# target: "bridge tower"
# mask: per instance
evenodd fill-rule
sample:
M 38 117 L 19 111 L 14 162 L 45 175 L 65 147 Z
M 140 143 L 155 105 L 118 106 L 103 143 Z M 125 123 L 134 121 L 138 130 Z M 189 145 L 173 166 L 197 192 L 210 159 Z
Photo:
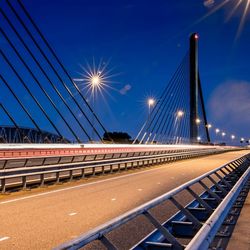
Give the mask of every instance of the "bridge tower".
M 190 142 L 193 143 L 197 143 L 198 141 L 197 136 L 198 138 L 198 126 L 197 122 L 198 116 L 198 104 L 199 84 L 198 63 L 198 38 L 199 38 L 197 33 L 193 33 L 190 37 L 190 67 Z
M 203 115 L 203 119 L 204 119 L 207 142 L 210 142 L 210 138 L 208 129 L 208 125 L 206 115 L 204 102 L 203 97 L 200 80 L 199 78 L 198 59 L 198 41 L 199 37 L 197 33 L 193 33 L 190 37 L 190 51 L 189 56 L 190 56 L 189 60 L 190 64 L 189 68 L 190 70 L 190 121 L 190 143 L 198 143 L 198 135 L 199 137 L 198 130 L 199 122 L 200 122 L 198 114 L 199 110 L 198 109 L 199 97 L 201 101 L 201 107 Z

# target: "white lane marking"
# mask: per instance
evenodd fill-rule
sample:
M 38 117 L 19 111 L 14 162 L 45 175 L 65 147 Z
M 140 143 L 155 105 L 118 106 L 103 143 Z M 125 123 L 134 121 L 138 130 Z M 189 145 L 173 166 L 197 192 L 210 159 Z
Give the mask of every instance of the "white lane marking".
M 139 192 L 143 190 L 143 189 L 140 188 L 136 190 L 140 191 Z
M 116 201 L 116 198 L 112 198 L 111 201 Z
M 71 212 L 73 213 L 69 213 L 69 216 L 73 216 L 77 214 L 76 212 Z
M 161 166 L 163 167 L 160 167 L 152 169 L 141 171 L 143 172 L 132 173 L 108 179 L 97 181 L 89 183 L 81 184 L 77 186 L 70 187 L 56 190 L 46 192 L 38 194 L 27 196 L 14 199 L 0 202 L 0 205 L 16 202 L 33 198 L 44 196 L 65 191 L 76 189 L 101 183 L 103 183 L 120 179 L 127 178 L 131 176 L 134 176 L 150 172 L 156 171 L 163 168 L 166 168 L 166 166 Z M 175 163 L 175 167 L 177 165 L 183 164 L 183 162 L 178 162 L 180 163 Z M 197 161 L 197 159 L 193 159 L 195 160 L 191 160 L 187 163 L 189 163 L 193 161 Z
M 3 241 L 9 239 L 11 237 L 6 237 L 8 236 L 4 237 L 0 237 L 0 241 Z

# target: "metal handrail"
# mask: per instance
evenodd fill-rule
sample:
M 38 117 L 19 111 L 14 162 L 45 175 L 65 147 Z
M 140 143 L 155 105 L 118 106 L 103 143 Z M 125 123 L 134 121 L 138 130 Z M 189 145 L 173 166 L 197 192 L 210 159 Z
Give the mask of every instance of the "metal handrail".
M 156 150 L 154 151 L 134 151 L 136 152 L 131 151 L 119 152 L 114 152 L 112 153 L 110 152 L 98 154 L 97 153 L 93 154 L 65 155 L 61 156 L 61 155 L 48 156 L 40 157 L 36 157 L 16 158 L 10 158 L 0 159 L 0 162 L 4 162 L 2 167 L 0 167 L 0 169 L 5 169 L 9 162 L 23 161 L 23 167 L 27 167 L 26 166 L 29 160 L 40 160 L 44 162 L 45 160 L 54 159 L 58 159 L 58 164 L 63 164 L 59 162 L 64 159 L 71 157 L 72 159 L 73 160 L 67 163 L 73 164 L 71 163 L 78 163 L 76 162 L 78 161 L 74 162 L 74 158 L 84 157 L 91 156 L 97 157 L 101 155 L 105 157 L 101 160 L 106 160 L 105 156 L 110 155 L 112 155 L 112 159 L 116 159 L 118 158 L 113 156 L 119 154 L 127 154 L 127 158 L 129 154 L 133 154 L 134 155 L 139 153 L 140 157 L 144 156 L 146 153 L 150 152 L 150 155 L 154 155 L 158 154 L 163 151 L 161 150 Z M 184 150 L 178 150 L 179 152 L 177 153 L 182 153 L 198 151 L 211 150 L 213 149 L 186 150 L 188 149 Z M 168 150 L 163 150 L 164 153 L 168 152 Z M 174 151 L 170 153 L 172 154 L 176 153 Z M 40 165 L 44 165 L 46 164 L 42 164 Z M 145 154 L 144 155 L 140 155 L 143 154 Z
M 0 173 L 12 172 L 14 171 L 29 170 L 33 170 L 41 168 L 45 168 L 64 167 L 71 166 L 86 165 L 90 167 L 94 164 L 94 166 L 100 164 L 121 162 L 129 160 L 128 161 L 142 159 L 140 160 L 150 159 L 154 159 L 158 158 L 158 159 L 166 157 L 175 157 L 187 155 L 193 155 L 203 153 L 208 153 L 219 152 L 216 150 L 199 150 L 201 151 L 197 151 L 178 153 L 172 153 L 151 155 L 137 156 L 128 157 L 116 158 L 98 160 L 84 161 L 76 162 L 64 163 L 43 165 L 23 167 L 6 168 L 0 169 Z
M 59 173 L 67 171 L 69 172 L 69 179 L 73 179 L 73 170 L 82 170 L 82 177 L 84 177 L 84 169 L 92 169 L 92 173 L 86 173 L 86 174 L 94 175 L 98 172 L 95 170 L 101 167 L 103 169 L 100 172 L 103 174 L 107 172 L 106 166 L 110 167 L 108 171 L 113 172 L 113 166 L 118 165 L 118 169 L 121 170 L 121 165 L 125 163 L 125 167 L 123 169 L 138 167 L 166 162 L 170 162 L 179 159 L 185 159 L 193 157 L 206 155 L 211 154 L 225 152 L 222 150 L 204 150 L 194 151 L 182 153 L 166 154 L 152 155 L 120 158 L 103 160 L 99 161 L 79 162 L 74 163 L 54 164 L 38 166 L 21 168 L 12 168 L 8 169 L 0 170 L 0 174 L 1 186 L 2 193 L 6 193 L 6 187 L 12 184 L 6 184 L 6 179 L 23 178 L 20 184 L 24 188 L 26 188 L 27 181 L 26 177 L 31 176 L 36 176 L 40 175 L 40 179 L 37 179 L 36 182 L 40 180 L 40 185 L 44 185 L 45 180 L 44 177 L 45 174 L 57 174 L 55 182 L 59 182 L 63 176 L 59 176 Z M 132 164 L 129 167 L 128 164 Z M 142 164 L 139 166 L 140 162 Z M 15 182 L 15 187 L 17 184 Z M 136 163 L 136 166 L 133 164 Z
M 231 207 L 234 203 L 238 196 L 242 188 L 250 177 L 250 168 L 247 169 L 247 170 L 232 189 L 228 195 L 223 199 L 222 203 L 218 206 L 216 210 L 209 219 L 210 220 L 207 220 L 199 231 L 186 247 L 185 249 L 187 250 L 191 250 L 208 249 L 213 239 L 220 227 L 228 213 Z
M 205 178 L 214 174 L 215 173 L 219 172 L 230 165 L 232 169 L 230 173 L 232 172 L 245 162 L 248 158 L 248 153 L 247 155 L 240 157 L 202 175 L 174 189 L 146 203 L 136 208 L 101 225 L 93 229 L 79 237 L 75 239 L 65 243 L 53 249 L 55 250 L 70 249 L 78 249 L 95 240 L 100 239 L 106 234 L 110 232 L 129 221 L 135 218 L 140 215 L 145 214 L 143 215 L 150 213 L 147 211 L 157 206 L 170 199 L 175 195 L 195 184 L 201 182 Z M 106 244 L 110 244 L 112 247 L 112 243 L 108 242 L 107 237 L 105 240 Z M 232 168 L 232 163 L 236 164 L 236 166 Z
M 77 170 L 85 168 L 91 168 L 95 167 L 95 168 L 108 166 L 113 165 L 119 163 L 119 164 L 123 164 L 141 161 L 145 160 L 152 160 L 159 159 L 167 157 L 191 156 L 200 155 L 201 155 L 201 152 L 193 152 L 190 154 L 173 154 L 175 155 L 170 154 L 144 157 L 146 158 L 142 160 L 142 157 L 135 157 L 112 160 L 113 161 L 107 161 L 107 163 L 104 163 L 104 161 L 99 161 L 98 163 L 94 162 L 90 162 L 74 164 L 75 165 L 81 165 L 78 167 L 73 167 L 72 164 L 61 164 L 38 167 L 33 168 L 33 167 L 29 168 L 13 169 L 8 169 L 8 171 L 5 170 L 1 172 L 0 170 L 0 173 L 4 173 L 15 172 L 25 170 L 43 169 L 41 172 L 34 172 L 21 174 L 13 175 L 0 176 L 0 179 L 7 179 L 25 176 L 29 176 L 42 174 L 46 174 L 58 172 L 63 172 L 73 170 Z M 60 169 L 52 170 L 44 170 L 44 169 L 48 168 L 57 168 L 55 167 L 60 167 Z M 217 151 L 210 151 L 208 152 L 203 152 L 207 154 L 210 153 L 210 154 L 215 152 Z M 72 166 L 71 168 L 61 168 L 65 166 Z M 94 165 L 89 165 L 89 163 L 91 163 Z

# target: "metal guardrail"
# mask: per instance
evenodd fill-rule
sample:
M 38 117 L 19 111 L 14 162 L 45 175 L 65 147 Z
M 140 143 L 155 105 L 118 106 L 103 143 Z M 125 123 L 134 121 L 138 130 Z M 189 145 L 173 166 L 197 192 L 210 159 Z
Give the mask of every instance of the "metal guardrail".
M 102 146 L 94 144 L 88 145 L 81 145 L 81 147 L 71 148 L 64 145 L 61 149 L 58 145 L 53 145 L 57 148 L 36 148 L 34 145 L 30 144 L 30 148 L 19 148 L 20 146 L 10 148 L 12 144 L 10 144 L 9 147 L 5 148 L 4 149 L 0 148 L 0 158 L 18 158 L 37 157 L 56 156 L 54 155 L 61 156 L 83 155 L 88 154 L 107 154 L 124 152 L 128 152 L 135 151 L 133 152 L 152 151 L 167 151 L 166 147 L 169 151 L 180 150 L 184 150 L 182 149 L 188 150 L 188 145 L 186 146 L 178 147 L 178 145 L 170 145 L 166 146 L 162 145 L 163 146 L 158 145 L 157 147 L 153 146 L 141 147 L 133 146 L 133 147 L 125 145 L 118 145 L 106 146 L 102 145 Z M 193 147 L 189 150 L 193 150 L 198 147 Z M 47 145 L 47 147 L 51 147 L 51 145 Z M 41 147 L 41 144 L 38 146 Z
M 230 192 L 221 203 L 211 217 L 206 221 L 200 230 L 188 245 L 187 244 L 186 250 L 191 250 L 208 249 L 210 244 L 211 244 L 213 239 L 218 231 L 220 227 L 225 220 L 227 215 L 229 212 L 231 207 L 232 207 L 240 193 L 243 187 L 249 179 L 250 177 L 250 168 L 247 169 L 247 170 L 232 189 Z
M 65 157 L 56 157 L 55 161 L 51 160 L 51 158 L 40 158 L 33 159 L 35 163 L 40 162 L 36 165 L 30 163 L 30 158 L 22 160 L 20 164 L 20 159 L 15 161 L 9 159 L 5 159 L 3 164 L 0 168 L 1 193 L 5 193 L 8 188 L 19 187 L 26 189 L 28 185 L 32 185 L 36 184 L 43 186 L 48 181 L 53 181 L 58 183 L 63 179 L 67 179 L 71 180 L 76 177 L 84 178 L 86 176 L 100 174 L 104 174 L 110 172 L 124 170 L 169 162 L 212 154 L 221 153 L 228 150 L 208 149 L 201 149 L 203 150 L 187 151 L 183 151 L 176 153 L 164 153 L 169 151 L 137 152 L 131 152 L 108 155 L 94 155 L 90 160 L 89 155 Z M 16 165 L 21 164 L 21 167 Z
M 40 166 L 52 164 L 73 163 L 87 161 L 105 160 L 108 159 L 122 158 L 140 156 L 155 155 L 171 153 L 177 153 L 203 150 L 205 149 L 195 149 L 197 150 L 191 149 L 165 150 L 137 151 L 133 151 L 129 150 L 119 149 L 119 152 L 114 152 L 107 149 L 101 150 L 97 149 L 91 149 L 86 152 L 80 154 L 76 153 L 77 154 L 60 155 L 56 150 L 54 155 L 38 156 L 30 156 L 22 158 L 16 158 L 16 155 L 12 158 L 0 158 L 0 169 L 13 168 L 17 167 L 23 167 Z
M 102 243 L 107 249 L 111 250 L 118 249 L 106 235 L 114 230 L 140 216 L 144 216 L 156 229 L 130 249 L 183 249 L 187 246 L 187 249 L 207 249 L 218 229 L 225 219 L 226 215 L 239 193 L 243 186 L 249 178 L 250 174 L 250 153 L 224 165 L 182 185 L 165 194 L 158 197 L 98 227 L 75 239 L 58 246 L 53 250 L 72 249 L 79 249 L 96 240 Z M 166 221 L 162 223 L 156 218 L 150 210 L 155 209 L 166 201 L 170 202 L 180 211 Z M 186 191 L 196 199 L 184 207 L 174 196 L 179 194 L 183 191 Z M 204 191 L 199 196 L 194 190 L 193 185 L 200 185 Z M 180 239 L 184 237 L 192 239 L 188 246 L 181 243 Z

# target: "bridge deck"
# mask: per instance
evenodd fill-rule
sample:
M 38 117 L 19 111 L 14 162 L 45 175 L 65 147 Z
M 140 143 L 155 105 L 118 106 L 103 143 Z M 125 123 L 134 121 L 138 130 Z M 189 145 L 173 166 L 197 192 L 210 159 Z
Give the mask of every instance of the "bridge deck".
M 131 171 L 124 173 L 93 178 L 87 180 L 50 187 L 46 189 L 40 189 L 0 197 L 0 213 L 1 217 L 0 238 L 0 249 L 49 249 L 63 242 L 71 239 L 117 216 L 182 184 L 246 153 L 246 151 L 238 151 L 217 155 L 163 165 L 144 170 Z M 130 225 L 129 229 L 124 228 L 123 236 L 132 230 L 131 238 L 126 239 L 119 234 L 115 235 L 117 245 L 122 244 L 123 248 L 127 248 L 132 244 L 136 243 L 138 234 L 137 225 Z M 168 207 L 163 207 L 163 214 L 165 215 L 173 211 Z M 187 201 L 191 197 L 179 197 L 183 201 Z M 152 230 L 145 225 L 145 234 Z

